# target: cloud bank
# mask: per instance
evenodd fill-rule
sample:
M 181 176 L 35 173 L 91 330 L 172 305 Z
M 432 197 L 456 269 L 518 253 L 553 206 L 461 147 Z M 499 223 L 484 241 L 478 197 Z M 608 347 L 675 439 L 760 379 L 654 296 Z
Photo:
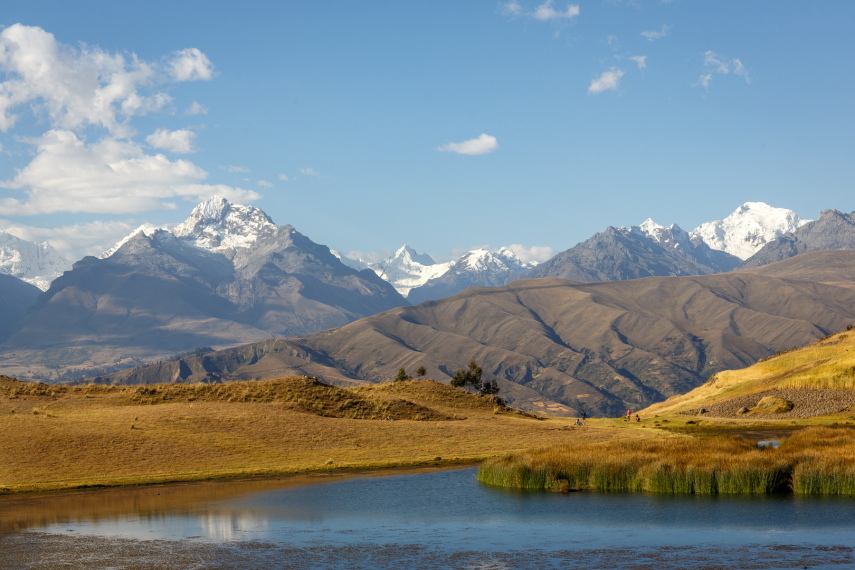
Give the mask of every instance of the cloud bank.
M 0 187 L 22 190 L 27 194 L 27 199 L 0 198 L 0 213 L 7 215 L 31 215 L 61 212 L 78 213 L 116 213 L 123 214 L 160 209 L 171 209 L 176 207 L 171 199 L 184 198 L 201 201 L 216 193 L 235 201 L 251 201 L 261 197 L 256 192 L 220 185 L 204 184 L 208 173 L 187 160 L 171 161 L 161 154 L 151 155 L 145 153 L 141 146 L 131 141 L 108 137 L 89 145 L 69 130 L 54 129 L 37 140 L 37 156 L 11 180 L 0 183 Z
M 108 52 L 97 47 L 63 45 L 42 28 L 15 24 L 0 31 L 0 116 L 0 132 L 12 132 L 24 114 L 31 114 L 38 123 L 46 123 L 49 129 L 40 136 L 16 139 L 34 147 L 34 158 L 10 180 L 0 181 L 0 188 L 10 191 L 0 195 L 0 214 L 20 216 L 60 212 L 118 214 L 176 207 L 174 198 L 202 200 L 216 194 L 240 201 L 259 199 L 255 191 L 205 182 L 209 174 L 188 160 L 171 160 L 159 153 L 151 154 L 133 139 L 137 134 L 131 123 L 134 118 L 169 110 L 174 98 L 165 91 L 169 84 L 212 79 L 215 70 L 207 56 L 195 47 L 169 53 L 158 61 L 143 61 L 134 54 Z M 191 130 L 158 128 L 144 140 L 151 147 L 175 153 L 194 152 L 196 134 Z M 203 113 L 202 105 L 194 101 L 187 113 Z

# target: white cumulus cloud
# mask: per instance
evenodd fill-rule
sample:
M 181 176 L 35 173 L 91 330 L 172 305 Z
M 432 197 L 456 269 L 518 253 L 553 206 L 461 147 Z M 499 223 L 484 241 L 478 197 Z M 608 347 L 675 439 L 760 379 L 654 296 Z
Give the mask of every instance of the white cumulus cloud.
M 0 215 L 31 215 L 57 212 L 117 214 L 176 207 L 173 199 L 202 199 L 218 194 L 242 201 L 260 197 L 255 191 L 206 183 L 207 172 L 187 160 L 171 161 L 162 154 L 149 154 L 133 138 L 137 134 L 130 123 L 135 117 L 163 111 L 174 101 L 163 87 L 176 82 L 211 79 L 214 69 L 208 57 L 195 47 L 177 51 L 157 61 L 145 61 L 130 52 L 114 53 L 88 45 L 73 46 L 62 44 L 50 33 L 39 27 L 13 24 L 0 32 L 0 131 L 10 132 L 24 113 L 33 116 L 38 124 L 47 124 L 49 130 L 40 136 L 17 139 L 34 146 L 34 158 L 9 180 L 0 181 L 0 187 L 9 190 L 0 195 Z M 193 152 L 195 144 L 194 131 L 157 129 L 145 139 L 149 146 L 178 153 Z M 196 102 L 187 111 L 198 114 L 204 109 Z
M 621 69 L 613 68 L 612 69 L 603 73 L 592 81 L 588 88 L 588 94 L 597 94 L 609 90 L 615 90 L 619 87 L 620 81 L 624 73 Z
M 173 53 L 171 57 L 168 61 L 168 67 L 172 78 L 176 81 L 209 80 L 213 77 L 213 67 L 208 57 L 197 48 L 188 48 Z
M 155 88 L 167 82 L 210 78 L 212 69 L 206 56 L 196 48 L 177 52 L 165 65 L 155 62 L 145 62 L 133 54 L 110 53 L 95 47 L 84 46 L 77 48 L 59 43 L 52 34 L 38 27 L 15 24 L 0 31 L 0 70 L 7 79 L 0 84 L 0 130 L 7 131 L 15 125 L 21 111 L 33 111 L 38 117 L 47 119 L 53 128 L 78 129 L 92 125 L 105 128 L 115 136 L 129 136 L 134 133 L 127 123 L 131 117 L 159 111 L 172 101 L 170 95 Z
M 207 172 L 187 160 L 171 161 L 161 154 L 148 155 L 135 142 L 108 137 L 89 145 L 71 131 L 54 129 L 37 140 L 37 156 L 11 180 L 0 182 L 0 187 L 24 191 L 27 199 L 11 198 L 0 198 L 0 215 L 24 215 L 47 214 L 56 212 L 129 213 L 176 207 L 171 199 L 184 198 L 200 201 L 217 194 L 238 202 L 258 199 L 260 195 L 253 191 L 216 184 L 206 184 Z
M 145 141 L 153 147 L 171 151 L 177 153 L 190 153 L 195 151 L 195 139 L 196 133 L 185 129 L 171 131 L 166 129 L 158 129 L 147 137 Z
M 499 145 L 495 137 L 483 132 L 479 137 L 461 142 L 450 142 L 438 147 L 437 150 L 443 152 L 453 152 L 458 154 L 471 155 L 480 155 L 489 153 L 498 149 Z

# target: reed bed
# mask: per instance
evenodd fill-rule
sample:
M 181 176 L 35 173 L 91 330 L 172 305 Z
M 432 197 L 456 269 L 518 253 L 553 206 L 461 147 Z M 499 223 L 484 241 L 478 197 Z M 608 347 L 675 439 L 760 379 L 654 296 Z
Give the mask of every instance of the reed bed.
M 737 436 L 700 439 L 686 438 L 581 445 L 570 447 L 551 447 L 493 459 L 484 463 L 478 472 L 478 480 L 484 484 L 521 489 L 539 489 L 561 492 L 586 489 L 598 491 L 640 491 L 677 494 L 761 494 L 782 493 L 855 495 L 855 430 L 848 428 L 807 428 L 780 442 L 780 447 L 760 449 L 747 439 Z

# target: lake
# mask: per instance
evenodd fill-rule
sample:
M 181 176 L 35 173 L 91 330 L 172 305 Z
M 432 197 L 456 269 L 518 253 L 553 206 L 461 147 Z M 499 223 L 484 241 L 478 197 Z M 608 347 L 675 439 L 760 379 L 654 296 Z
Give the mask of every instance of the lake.
M 516 492 L 486 487 L 475 482 L 475 468 L 418 473 L 368 474 L 340 479 L 314 478 L 256 482 L 212 483 L 22 497 L 0 497 L 0 568 L 154 568 L 785 568 L 834 568 L 855 567 L 855 498 L 677 496 L 630 494 Z

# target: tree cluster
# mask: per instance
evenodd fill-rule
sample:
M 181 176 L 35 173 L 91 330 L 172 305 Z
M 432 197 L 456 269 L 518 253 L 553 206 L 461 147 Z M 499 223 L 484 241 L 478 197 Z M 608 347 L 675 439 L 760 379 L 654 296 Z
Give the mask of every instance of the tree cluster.
M 398 372 L 397 377 L 393 380 L 396 382 L 401 382 L 403 381 L 412 380 L 412 376 L 411 376 L 406 372 L 405 368 L 401 367 Z M 420 366 L 416 373 L 418 377 L 424 377 L 427 372 L 425 366 Z
M 491 381 L 482 380 L 483 372 L 474 359 L 469 364 L 468 369 L 461 369 L 456 371 L 450 382 L 451 386 L 468 389 L 471 388 L 482 394 L 489 395 L 496 394 L 500 391 L 495 378 Z

